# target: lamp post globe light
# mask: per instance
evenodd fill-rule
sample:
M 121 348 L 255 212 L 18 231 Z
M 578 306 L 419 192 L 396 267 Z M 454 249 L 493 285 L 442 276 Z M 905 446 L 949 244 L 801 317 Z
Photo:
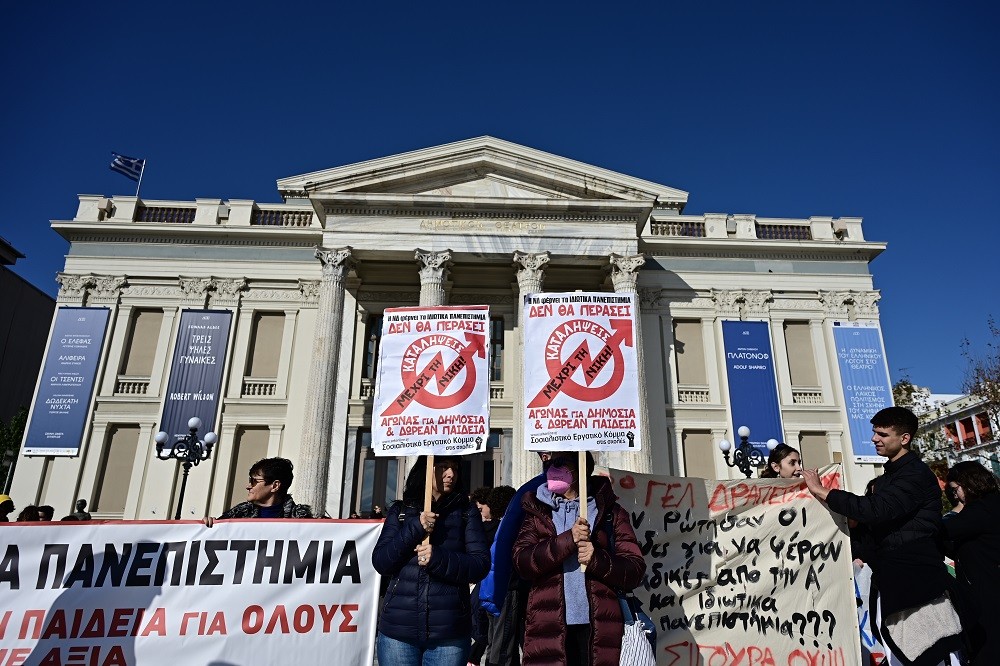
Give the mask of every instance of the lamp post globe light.
M 740 438 L 740 444 L 733 449 L 733 444 L 724 439 L 718 442 L 718 446 L 724 457 L 726 464 L 730 467 L 736 467 L 749 479 L 752 475 L 753 470 L 766 464 L 767 458 L 749 443 L 750 430 L 748 426 L 743 425 L 738 428 L 737 433 Z M 769 451 L 778 446 L 779 442 L 772 438 L 767 440 L 767 447 Z M 732 449 L 732 461 L 729 457 Z
M 191 467 L 196 466 L 202 461 L 210 459 L 213 447 L 218 440 L 217 435 L 213 432 L 206 432 L 203 440 L 199 440 L 197 433 L 203 424 L 199 417 L 195 416 L 188 420 L 189 435 L 179 436 L 167 450 L 167 446 L 171 436 L 165 431 L 158 432 L 155 436 L 157 458 L 161 460 L 177 459 L 181 461 L 183 466 L 183 476 L 174 520 L 180 520 L 188 476 Z

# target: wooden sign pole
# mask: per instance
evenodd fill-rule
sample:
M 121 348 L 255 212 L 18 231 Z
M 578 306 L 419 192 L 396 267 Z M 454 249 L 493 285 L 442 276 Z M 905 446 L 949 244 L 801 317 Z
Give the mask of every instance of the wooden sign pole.
M 424 497 L 424 512 L 431 512 L 432 494 L 432 488 L 434 480 L 434 454 L 426 456 L 425 490 Z M 428 534 L 423 541 L 423 544 L 428 544 L 430 540 L 430 534 Z
M 578 451 L 578 486 L 580 507 L 579 510 L 579 516 L 585 520 L 588 520 L 587 479 L 587 464 L 586 451 Z M 586 572 L 586 565 L 581 565 L 581 571 Z

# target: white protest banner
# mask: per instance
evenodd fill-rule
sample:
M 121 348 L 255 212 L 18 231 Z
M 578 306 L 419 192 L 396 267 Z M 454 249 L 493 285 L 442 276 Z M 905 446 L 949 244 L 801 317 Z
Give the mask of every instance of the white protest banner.
M 640 439 L 638 369 L 636 346 L 636 307 L 634 293 L 539 293 L 526 296 L 523 306 L 524 344 L 525 447 L 529 450 L 570 450 L 583 451 L 640 450 L 644 444 Z
M 657 627 L 656 663 L 664 666 L 858 666 L 861 661 L 849 539 L 845 521 L 812 497 L 801 479 L 771 479 L 720 481 L 647 475 L 610 470 L 620 504 L 631 514 L 632 523 L 648 566 L 645 581 L 635 592 Z M 825 487 L 840 486 L 840 467 L 829 466 L 820 471 Z
M 414 307 L 385 309 L 372 422 L 372 448 L 375 456 L 430 455 L 462 455 L 485 451 L 488 437 L 489 395 L 487 352 L 488 306 L 442 306 L 428 308 Z
M 214 528 L 191 522 L 34 523 L 0 526 L 0 664 L 113 666 L 295 664 L 316 664 L 318 655 L 336 655 L 335 663 L 372 664 L 380 578 L 370 563 L 382 521 L 289 520 L 217 521 Z

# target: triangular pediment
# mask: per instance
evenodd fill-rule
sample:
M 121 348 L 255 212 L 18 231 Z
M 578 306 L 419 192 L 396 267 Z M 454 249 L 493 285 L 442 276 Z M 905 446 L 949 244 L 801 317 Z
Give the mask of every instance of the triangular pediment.
M 655 205 L 682 208 L 688 197 L 687 192 L 604 169 L 490 137 L 482 137 L 286 178 L 278 180 L 278 188 L 284 198 L 321 197 L 338 194 L 395 194 L 412 196 L 511 199 L 609 200 L 655 202 Z

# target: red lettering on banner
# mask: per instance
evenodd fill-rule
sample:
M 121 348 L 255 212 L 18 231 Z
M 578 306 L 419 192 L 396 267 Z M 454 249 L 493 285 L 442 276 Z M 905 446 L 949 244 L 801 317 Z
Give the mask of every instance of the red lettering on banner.
M 743 506 L 752 506 L 784 504 L 800 499 L 807 499 L 812 497 L 806 488 L 804 482 L 789 486 L 758 483 L 739 482 L 731 485 L 719 482 L 712 494 L 708 507 L 713 513 L 726 511 Z M 822 485 L 827 488 L 840 488 L 840 473 L 830 473 L 821 478 Z
M 43 640 L 49 639 L 54 636 L 58 638 L 67 638 L 67 628 L 66 624 L 65 611 L 61 609 L 56 609 L 50 616 L 41 636 Z
M 129 666 L 122 646 L 115 645 L 108 648 L 107 654 L 102 654 L 102 646 L 74 646 L 66 648 L 55 647 L 49 650 L 42 659 L 38 662 L 40 666 L 57 666 L 77 664 L 87 664 L 87 666 Z M 23 660 L 14 662 L 8 661 L 3 666 L 14 666 L 14 664 L 24 664 Z M 0 650 L 0 660 L 4 651 Z M 30 650 L 25 649 L 28 654 Z
M 166 614 L 164 608 L 158 606 L 153 613 L 153 615 L 146 624 L 143 630 L 139 635 L 143 637 L 154 634 L 161 636 L 166 636 Z
M 187 626 L 189 621 L 193 620 L 198 618 L 200 614 L 197 612 L 185 612 L 182 616 L 180 630 L 178 634 L 182 636 L 187 635 Z
M 788 655 L 787 666 L 844 666 L 846 663 L 842 647 L 834 649 L 813 651 L 802 649 L 796 649 Z
M 694 495 L 693 484 L 676 482 L 668 483 L 652 480 L 647 481 L 647 489 L 645 503 L 647 507 L 651 505 L 654 486 L 664 486 L 663 496 L 659 499 L 661 508 L 679 508 L 685 502 L 688 508 L 694 508 Z M 679 494 L 675 491 L 683 487 L 683 489 Z
M 321 618 L 323 623 L 323 633 L 330 633 L 332 629 L 332 622 L 340 605 L 335 604 L 330 606 L 322 605 L 319 606 Z
M 246 634 L 250 635 L 255 634 L 260 631 L 263 626 L 264 618 L 264 611 L 262 607 L 258 605 L 254 605 L 249 607 L 244 611 L 242 619 L 242 631 Z
M 84 630 L 81 635 L 82 638 L 101 638 L 105 636 L 105 621 L 103 609 L 95 609 Z
M 205 635 L 212 635 L 218 633 L 225 635 L 227 634 L 225 619 L 223 612 L 218 611 L 213 618 Z
M 29 624 L 33 619 L 34 625 L 30 635 L 31 639 L 39 639 L 45 614 L 45 610 L 27 610 L 23 616 L 18 638 L 22 640 L 27 639 Z
M 357 625 L 350 624 L 353 619 L 353 613 L 357 611 L 360 606 L 357 604 L 343 604 L 341 607 L 341 611 L 344 616 L 344 618 L 338 630 L 343 633 L 350 633 L 359 631 Z
M 31 648 L 15 648 L 11 649 L 5 648 L 0 648 L 0 662 L 5 666 L 22 666 L 26 661 L 31 652 Z M 6 657 L 6 661 L 2 660 Z
M 289 624 L 284 605 L 277 605 L 265 629 L 265 633 L 272 634 L 280 621 L 282 633 L 290 633 Z
M 278 605 L 269 613 L 259 605 L 250 606 L 243 612 L 241 628 L 244 634 L 257 634 L 263 627 L 264 633 L 293 633 L 305 634 L 311 632 L 317 624 L 317 609 L 323 633 L 337 631 L 341 633 L 357 633 L 360 627 L 353 623 L 360 604 L 326 605 L 322 604 L 314 606 L 303 604 L 291 611 L 289 621 L 289 612 L 284 605 Z M 221 633 L 225 633 L 225 623 L 221 611 L 207 633 L 213 633 L 217 622 L 221 629 Z M 333 624 L 339 610 L 342 617 L 341 623 L 335 628 Z
M 8 623 L 8 622 L 13 612 L 14 611 L 8 610 L 3 613 L 2 618 L 0 618 L 0 638 L 4 637 Z
M 312 606 L 308 605 L 300 605 L 295 611 L 293 615 L 293 626 L 297 633 L 307 633 L 311 630 L 315 620 L 315 612 Z
M 772 651 L 769 647 L 751 646 L 737 648 L 728 643 L 720 645 L 709 645 L 699 644 L 689 641 L 685 641 L 664 647 L 664 653 L 672 659 L 666 662 L 666 666 L 689 666 L 693 665 L 706 666 L 777 666 Z M 824 664 L 821 666 L 836 666 L 833 664 Z
M 133 613 L 135 609 L 120 609 L 116 608 L 113 612 L 110 626 L 108 632 L 108 637 L 124 637 L 128 635 L 127 627 L 129 618 Z

